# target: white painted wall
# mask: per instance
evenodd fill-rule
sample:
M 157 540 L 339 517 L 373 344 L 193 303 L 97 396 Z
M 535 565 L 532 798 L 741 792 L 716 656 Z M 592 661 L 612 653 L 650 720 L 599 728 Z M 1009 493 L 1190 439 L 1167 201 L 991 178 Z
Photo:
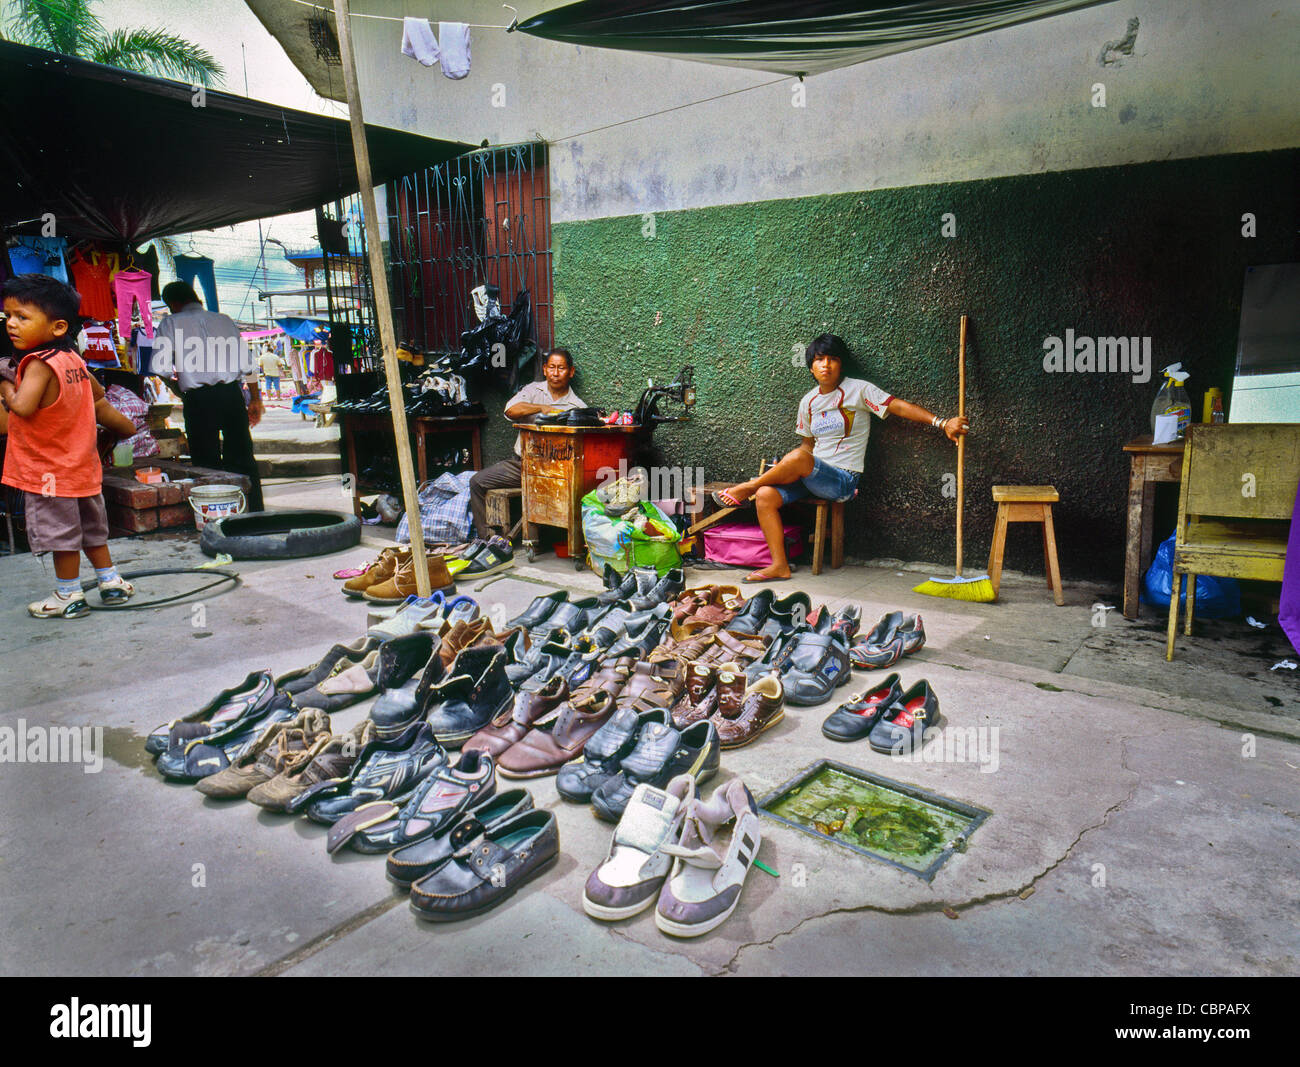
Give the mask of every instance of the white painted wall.
M 1300 2 L 1293 0 L 1121 0 L 1084 10 L 818 75 L 806 81 L 806 107 L 792 107 L 794 80 L 767 73 L 552 43 L 525 34 L 473 30 L 471 74 L 457 82 L 400 54 L 401 23 L 353 17 L 366 120 L 434 136 L 497 144 L 537 138 L 551 141 L 554 222 L 782 198 L 1300 146 Z M 448 0 L 437 5 L 437 18 L 483 23 L 509 22 L 498 3 Z M 352 0 L 354 13 L 430 16 L 428 2 Z M 1104 68 L 1098 61 L 1104 43 L 1124 37 L 1128 18 L 1140 19 L 1134 54 Z M 755 85 L 752 91 L 652 117 L 643 116 Z M 521 19 L 558 4 L 520 3 Z M 1091 106 L 1095 83 L 1105 85 L 1106 107 Z

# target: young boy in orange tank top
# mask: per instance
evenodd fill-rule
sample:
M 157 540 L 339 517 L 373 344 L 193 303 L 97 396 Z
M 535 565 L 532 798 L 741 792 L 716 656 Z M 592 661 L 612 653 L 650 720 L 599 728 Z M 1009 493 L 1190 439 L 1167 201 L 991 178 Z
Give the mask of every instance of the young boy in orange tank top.
M 81 298 L 75 290 L 47 275 L 27 274 L 8 279 L 2 288 L 7 334 L 17 355 L 0 367 L 0 402 L 10 415 L 2 483 L 24 491 L 28 540 L 34 552 L 52 551 L 58 588 L 48 599 L 27 606 L 33 617 L 79 618 L 90 612 L 79 578 L 81 549 L 95 568 L 101 599 L 107 605 L 122 604 L 134 594 L 134 588 L 117 574 L 107 546 L 108 530 L 102 491 L 102 468 L 96 448 L 96 421 L 125 437 L 136 433 L 134 424 L 105 401 L 103 389 L 89 373 L 73 343 Z

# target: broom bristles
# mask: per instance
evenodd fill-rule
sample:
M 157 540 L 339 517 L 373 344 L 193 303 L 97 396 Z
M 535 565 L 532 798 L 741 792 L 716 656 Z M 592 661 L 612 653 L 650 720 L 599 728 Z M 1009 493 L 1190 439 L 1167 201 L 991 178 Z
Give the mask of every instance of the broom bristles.
M 974 602 L 990 603 L 995 602 L 996 596 L 992 583 L 987 574 L 969 578 L 954 577 L 949 579 L 931 578 L 913 588 L 913 592 L 937 597 Z

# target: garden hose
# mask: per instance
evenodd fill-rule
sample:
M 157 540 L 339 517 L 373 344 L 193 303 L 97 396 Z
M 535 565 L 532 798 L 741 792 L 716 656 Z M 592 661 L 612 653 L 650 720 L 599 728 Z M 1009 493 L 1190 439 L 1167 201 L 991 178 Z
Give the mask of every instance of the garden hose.
M 168 568 L 148 569 L 121 573 L 120 577 L 127 580 L 154 576 L 176 574 L 200 574 L 216 576 L 217 580 L 181 594 L 155 600 L 111 606 L 90 604 L 92 610 L 115 612 L 125 610 L 157 607 L 185 599 L 207 591 L 228 582 L 236 584 L 240 582 L 239 574 L 232 571 L 211 568 L 189 567 L 187 568 Z M 97 587 L 97 580 L 92 578 L 82 581 L 83 592 L 88 592 Z

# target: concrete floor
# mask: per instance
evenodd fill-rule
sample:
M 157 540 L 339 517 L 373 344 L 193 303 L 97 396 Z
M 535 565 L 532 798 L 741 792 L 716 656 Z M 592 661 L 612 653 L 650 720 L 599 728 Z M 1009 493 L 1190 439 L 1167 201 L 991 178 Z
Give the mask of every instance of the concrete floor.
M 23 605 L 48 590 L 49 575 L 33 556 L 0 558 L 0 726 L 101 726 L 105 759 L 99 774 L 70 763 L 11 763 L 0 774 L 0 968 L 6 974 L 741 974 L 1294 974 L 1300 971 L 1300 877 L 1296 841 L 1300 799 L 1300 677 L 1270 666 L 1292 653 L 1279 631 L 1225 622 L 1180 639 L 1175 663 L 1163 661 L 1162 619 L 1149 614 L 1134 624 L 1092 605 L 1116 603 L 1113 590 L 1067 586 L 1065 608 L 1055 608 L 1040 579 L 1009 579 L 996 606 L 927 598 L 911 593 L 918 574 L 853 566 L 815 578 L 802 569 L 793 585 L 830 604 L 859 603 L 868 622 L 894 608 L 922 612 L 930 643 L 900 666 L 904 683 L 929 678 L 950 725 L 998 727 L 997 770 L 987 774 L 976 763 L 912 763 L 825 741 L 818 727 L 835 703 L 863 686 L 862 674 L 823 708 L 791 708 L 784 723 L 760 742 L 724 756 L 721 780 L 739 774 L 759 797 L 819 758 L 832 758 L 989 809 L 993 813 L 930 882 L 765 819 L 761 859 L 781 876 L 752 871 L 738 913 L 711 935 L 686 943 L 659 934 L 650 913 L 611 926 L 594 922 L 581 912 L 581 885 L 609 846 L 610 827 L 556 795 L 552 778 L 529 784 L 538 805 L 558 813 L 563 855 L 558 865 L 494 913 L 449 927 L 420 923 L 384 877 L 382 858 L 324 852 L 324 828 L 163 782 L 142 750 L 143 735 L 261 667 L 288 670 L 364 629 L 366 606 L 340 597 L 332 572 L 374 556 L 367 544 L 331 558 L 237 565 L 242 584 L 175 605 L 65 622 L 28 619 Z M 511 616 L 548 588 L 595 589 L 595 577 L 547 556 L 486 588 L 478 598 L 487 612 Z M 193 533 L 114 541 L 115 560 L 127 570 L 203 563 Z M 271 504 L 327 506 L 338 487 L 324 481 L 268 487 Z M 142 579 L 140 598 L 155 599 L 193 587 L 190 576 Z M 693 570 L 691 584 L 736 579 L 739 572 Z M 366 703 L 335 716 L 335 729 L 347 729 L 365 713 Z

